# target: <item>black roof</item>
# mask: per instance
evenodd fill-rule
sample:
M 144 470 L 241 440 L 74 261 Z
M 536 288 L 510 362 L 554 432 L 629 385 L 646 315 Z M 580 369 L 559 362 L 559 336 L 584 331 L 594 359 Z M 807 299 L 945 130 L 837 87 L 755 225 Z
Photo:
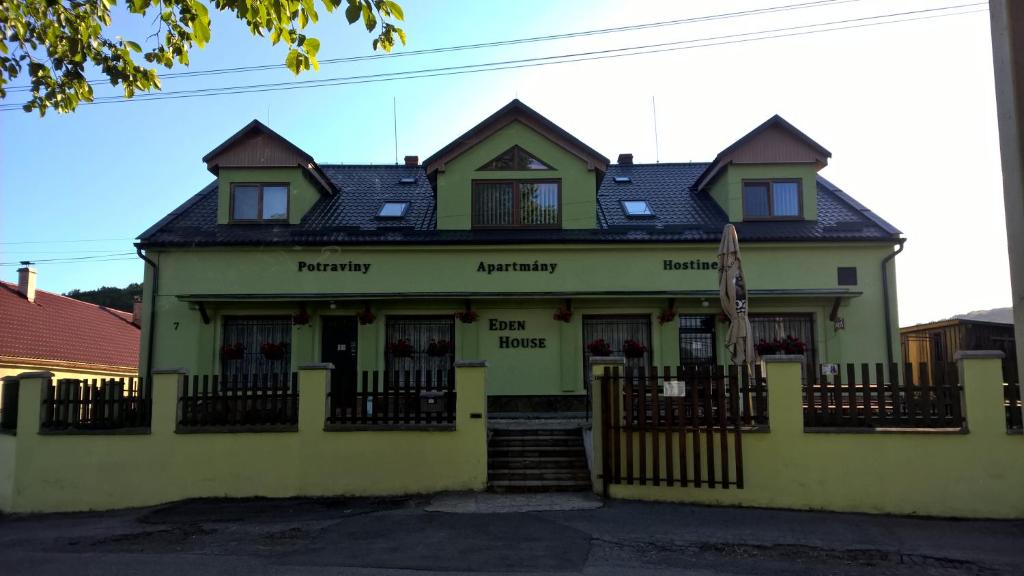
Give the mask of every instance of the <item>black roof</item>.
M 299 224 L 217 226 L 217 185 L 213 182 L 139 237 L 142 246 L 394 244 L 527 243 L 574 242 L 587 243 L 632 242 L 718 242 L 728 217 L 708 193 L 694 190 L 693 185 L 709 163 L 668 163 L 658 164 L 610 165 L 598 191 L 598 228 L 587 230 L 436 230 L 435 195 L 423 167 L 400 165 L 319 165 L 340 193 L 321 197 Z M 818 221 L 741 222 L 735 224 L 742 242 L 800 241 L 894 241 L 901 233 L 826 180 L 818 176 L 817 193 Z M 622 200 L 648 200 L 655 214 L 654 218 L 627 218 L 621 205 Z M 404 219 L 378 219 L 376 215 L 384 201 L 407 201 L 411 203 Z M 628 182 L 617 181 L 627 176 Z

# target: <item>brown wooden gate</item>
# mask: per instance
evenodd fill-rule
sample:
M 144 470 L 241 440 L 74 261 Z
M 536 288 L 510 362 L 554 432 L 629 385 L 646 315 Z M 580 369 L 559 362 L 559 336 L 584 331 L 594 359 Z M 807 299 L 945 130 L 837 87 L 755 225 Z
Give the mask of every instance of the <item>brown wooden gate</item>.
M 767 390 L 760 366 L 752 374 L 732 366 L 727 369 L 714 365 L 689 365 L 673 368 L 607 368 L 601 378 L 602 442 L 602 472 L 606 497 L 609 484 L 725 488 L 743 488 L 742 430 L 767 425 Z

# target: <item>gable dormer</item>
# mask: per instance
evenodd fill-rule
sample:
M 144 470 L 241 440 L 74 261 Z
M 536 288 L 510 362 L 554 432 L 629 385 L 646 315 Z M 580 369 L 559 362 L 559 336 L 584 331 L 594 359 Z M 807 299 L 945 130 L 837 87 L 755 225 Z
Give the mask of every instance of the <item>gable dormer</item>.
M 781 117 L 775 115 L 721 152 L 698 179 L 695 185 L 697 190 L 710 194 L 725 211 L 732 222 L 776 220 L 817 220 L 817 172 L 826 166 L 831 153 Z
M 335 195 L 338 191 L 315 162 L 311 156 L 257 120 L 253 121 L 202 158 L 208 169 L 218 177 L 218 224 L 296 224 L 322 195 Z
M 518 100 L 514 100 L 424 161 L 424 165 L 437 193 L 437 229 L 529 229 L 542 228 L 587 229 L 597 227 L 597 189 L 609 163 L 608 159 Z

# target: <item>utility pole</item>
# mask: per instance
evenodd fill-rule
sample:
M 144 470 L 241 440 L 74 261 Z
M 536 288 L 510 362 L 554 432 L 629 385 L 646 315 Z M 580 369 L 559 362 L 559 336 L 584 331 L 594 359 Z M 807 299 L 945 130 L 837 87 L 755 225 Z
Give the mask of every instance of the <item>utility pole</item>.
M 1005 211 L 1015 332 L 1018 379 L 1024 393 L 1024 381 L 1020 377 L 1020 365 L 1024 360 L 1024 2 L 1017 0 L 989 0 L 998 119 L 1002 165 Z

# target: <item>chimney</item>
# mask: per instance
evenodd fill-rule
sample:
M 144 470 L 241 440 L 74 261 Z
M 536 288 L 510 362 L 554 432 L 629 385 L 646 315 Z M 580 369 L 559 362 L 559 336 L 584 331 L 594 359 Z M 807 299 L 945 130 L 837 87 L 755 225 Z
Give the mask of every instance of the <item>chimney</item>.
M 630 153 L 623 153 L 618 155 L 618 164 L 623 165 L 633 165 L 633 155 Z
M 419 166 L 419 161 L 418 156 L 414 155 L 406 155 L 404 158 L 404 164 L 407 166 Z
M 18 274 L 18 292 L 30 302 L 34 302 L 36 289 L 36 270 L 31 265 L 31 261 L 21 261 L 22 267 L 17 270 Z
M 132 323 L 136 326 L 141 327 L 142 314 L 142 300 L 141 296 L 133 296 L 132 319 Z

